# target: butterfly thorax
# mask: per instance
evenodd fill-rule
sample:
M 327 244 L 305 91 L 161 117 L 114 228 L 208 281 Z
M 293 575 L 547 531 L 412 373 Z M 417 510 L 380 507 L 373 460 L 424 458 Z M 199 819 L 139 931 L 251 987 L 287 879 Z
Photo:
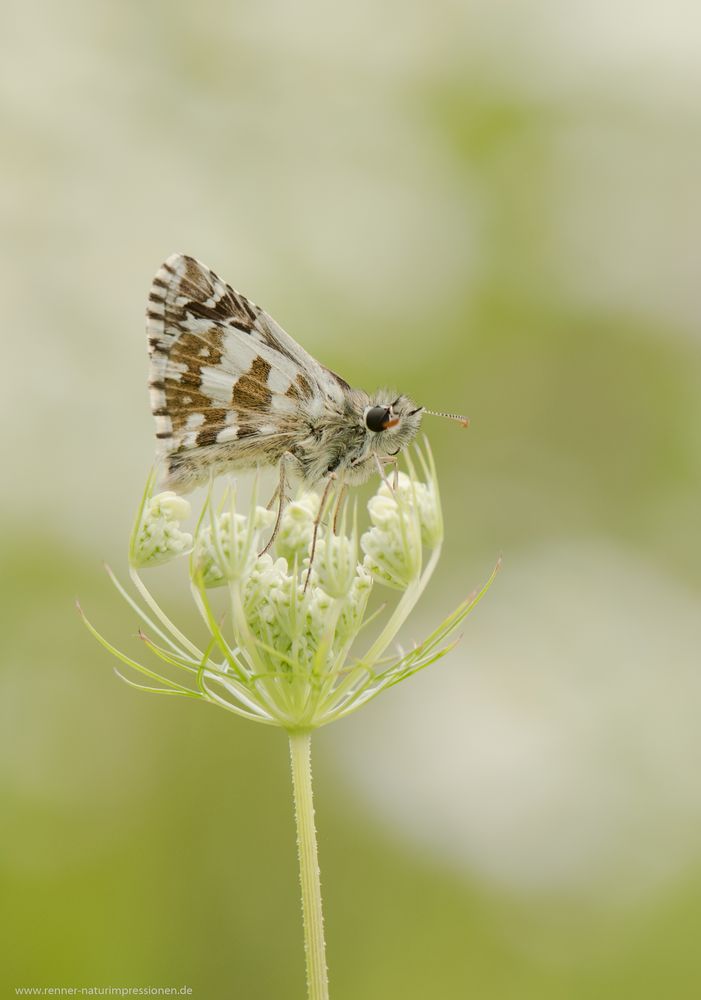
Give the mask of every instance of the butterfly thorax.
M 380 390 L 371 397 L 362 390 L 352 389 L 343 382 L 343 392 L 340 400 L 326 398 L 323 407 L 307 415 L 308 434 L 289 449 L 296 461 L 298 476 L 308 485 L 314 485 L 333 473 L 351 486 L 364 482 L 383 464 L 406 447 L 414 437 L 420 424 L 420 412 L 408 397 L 400 396 L 391 403 L 384 402 L 397 395 L 386 390 Z M 389 426 L 379 431 L 369 430 L 367 423 L 367 413 L 374 408 L 387 410 Z

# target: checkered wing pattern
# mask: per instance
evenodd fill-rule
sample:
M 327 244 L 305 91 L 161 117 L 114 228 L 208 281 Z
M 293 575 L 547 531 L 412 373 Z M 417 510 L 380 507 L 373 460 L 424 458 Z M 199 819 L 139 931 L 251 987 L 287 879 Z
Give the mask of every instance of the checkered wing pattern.
M 150 359 L 150 396 L 165 484 L 186 491 L 224 468 L 243 468 L 277 463 L 284 452 L 304 434 L 305 419 L 328 404 L 341 403 L 346 383 L 318 363 L 278 326 L 263 310 L 221 280 L 214 272 L 192 257 L 176 254 L 164 261 L 153 281 L 147 305 L 147 329 Z

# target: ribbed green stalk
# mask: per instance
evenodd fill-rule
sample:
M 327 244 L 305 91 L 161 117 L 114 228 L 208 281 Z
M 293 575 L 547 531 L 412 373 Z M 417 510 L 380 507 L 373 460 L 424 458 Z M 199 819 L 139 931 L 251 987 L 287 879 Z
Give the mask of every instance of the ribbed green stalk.
M 296 822 L 305 947 L 308 1000 L 328 1000 L 328 981 L 325 951 L 321 892 L 314 815 L 310 748 L 312 735 L 308 732 L 291 732 L 289 738 Z

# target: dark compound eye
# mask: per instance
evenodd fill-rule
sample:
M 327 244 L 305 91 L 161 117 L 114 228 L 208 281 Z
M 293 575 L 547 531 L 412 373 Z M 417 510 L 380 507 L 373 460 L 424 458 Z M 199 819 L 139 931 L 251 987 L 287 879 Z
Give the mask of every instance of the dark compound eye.
M 378 433 L 383 430 L 390 414 L 390 408 L 383 406 L 374 406 L 369 409 L 365 416 L 366 427 L 373 432 Z

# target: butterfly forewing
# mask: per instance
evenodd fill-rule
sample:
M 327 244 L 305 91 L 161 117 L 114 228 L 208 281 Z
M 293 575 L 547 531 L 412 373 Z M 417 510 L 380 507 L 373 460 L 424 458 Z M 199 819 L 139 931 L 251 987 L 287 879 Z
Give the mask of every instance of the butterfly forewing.
M 153 282 L 146 311 L 150 358 L 150 390 L 160 454 L 166 459 L 166 479 L 185 488 L 206 476 L 209 466 L 227 463 L 230 467 L 275 463 L 300 433 L 304 410 L 327 397 L 340 399 L 342 382 L 324 369 L 256 305 L 224 283 L 215 273 L 193 258 L 174 254 L 161 266 Z
M 173 255 L 161 266 L 153 282 L 147 307 L 151 398 L 159 447 L 161 485 L 185 492 L 219 472 L 279 464 L 281 506 L 286 475 L 313 487 L 329 476 L 341 477 L 346 484 L 362 483 L 413 441 L 421 420 L 421 410 L 407 396 L 380 389 L 371 397 L 318 363 L 266 313 L 191 256 Z

